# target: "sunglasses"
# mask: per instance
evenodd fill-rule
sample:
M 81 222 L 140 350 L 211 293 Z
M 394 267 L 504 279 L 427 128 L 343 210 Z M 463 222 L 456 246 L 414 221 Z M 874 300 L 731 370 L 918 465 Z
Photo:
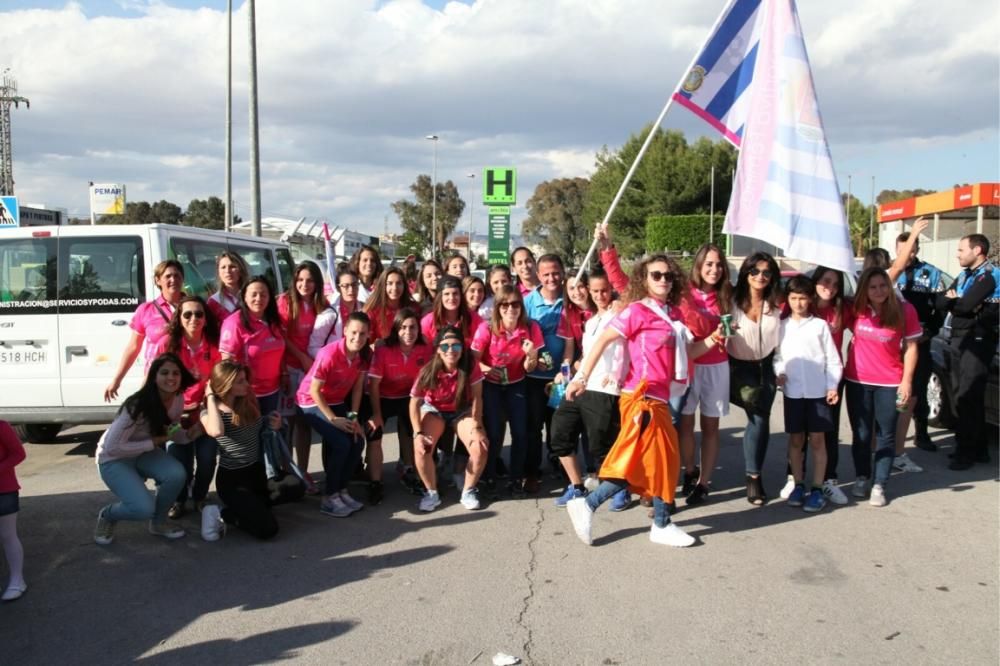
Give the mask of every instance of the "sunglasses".
M 755 277 L 762 274 L 764 278 L 770 279 L 772 276 L 772 272 L 768 269 L 764 269 L 762 270 L 756 267 L 754 267 L 749 270 L 749 275 Z
M 463 347 L 463 343 L 459 343 L 442 343 L 438 345 L 438 349 L 442 352 L 446 353 L 451 352 L 461 352 Z
M 502 302 L 497 305 L 501 309 L 509 309 L 507 308 L 520 309 L 521 307 L 521 303 L 517 302 Z
M 654 282 L 658 282 L 662 281 L 667 282 L 671 282 L 673 278 L 671 272 L 655 271 L 649 271 L 648 275 Z
M 182 318 L 186 319 L 190 319 L 193 317 L 197 319 L 201 319 L 205 317 L 205 311 L 186 311 L 181 314 Z
M 341 289 L 353 289 L 358 287 L 358 283 L 356 282 L 353 282 L 349 283 L 345 283 L 337 286 Z

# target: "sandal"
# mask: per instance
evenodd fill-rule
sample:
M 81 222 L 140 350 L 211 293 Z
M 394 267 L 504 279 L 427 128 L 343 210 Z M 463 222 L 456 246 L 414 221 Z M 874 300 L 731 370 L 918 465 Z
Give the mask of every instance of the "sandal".
M 709 494 L 709 489 L 705 484 L 697 483 L 694 487 L 690 494 L 686 496 L 686 505 L 693 506 L 703 503 Z
M 749 475 L 746 477 L 747 499 L 748 502 L 755 506 L 763 506 L 766 502 L 767 498 L 764 492 L 761 476 L 754 477 Z
M 695 465 L 690 472 L 684 471 L 681 494 L 686 497 L 692 493 L 700 477 L 700 468 Z

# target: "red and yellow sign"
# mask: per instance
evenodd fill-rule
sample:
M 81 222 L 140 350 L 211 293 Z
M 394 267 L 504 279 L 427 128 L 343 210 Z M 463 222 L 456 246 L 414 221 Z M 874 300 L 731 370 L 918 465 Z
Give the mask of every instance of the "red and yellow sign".
M 979 206 L 1000 205 L 1000 183 L 978 183 L 945 191 L 880 205 L 878 211 L 878 219 L 880 223 L 894 221 Z

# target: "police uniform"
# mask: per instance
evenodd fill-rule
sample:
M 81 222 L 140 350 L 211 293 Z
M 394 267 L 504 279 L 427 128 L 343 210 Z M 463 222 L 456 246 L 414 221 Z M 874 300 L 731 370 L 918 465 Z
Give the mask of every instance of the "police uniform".
M 941 270 L 927 262 L 915 259 L 897 279 L 896 286 L 908 302 L 914 306 L 924 332 L 917 345 L 918 355 L 912 383 L 912 395 L 916 396 L 917 400 L 914 410 L 914 419 L 916 434 L 916 445 L 925 450 L 932 451 L 936 449 L 928 434 L 928 418 L 927 387 L 932 370 L 932 361 L 930 351 L 930 341 L 941 327 L 942 319 L 936 305 L 937 295 L 945 291 Z
M 984 400 L 990 364 L 997 347 L 998 309 L 1000 301 L 1000 272 L 991 262 L 987 261 L 977 267 L 968 269 L 958 276 L 951 288 L 955 290 L 957 298 L 937 297 L 939 310 L 951 312 L 951 404 L 957 420 L 956 431 L 956 450 L 953 467 L 963 469 L 973 462 L 985 462 L 989 460 L 987 449 Z

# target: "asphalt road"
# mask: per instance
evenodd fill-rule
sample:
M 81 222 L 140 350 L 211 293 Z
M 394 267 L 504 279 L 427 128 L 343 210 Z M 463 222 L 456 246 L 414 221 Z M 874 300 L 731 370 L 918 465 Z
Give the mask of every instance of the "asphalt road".
M 320 515 L 316 497 L 275 509 L 282 529 L 275 541 L 261 544 L 233 530 L 216 544 L 200 540 L 194 515 L 184 519 L 190 535 L 169 543 L 148 535 L 140 524 L 119 524 L 113 545 L 101 548 L 91 541 L 96 511 L 112 497 L 98 477 L 93 458 L 99 428 L 83 427 L 62 433 L 53 444 L 27 444 L 28 459 L 17 469 L 23 489 L 19 526 L 26 553 L 29 590 L 21 601 L 0 606 L 0 663 L 14 665 L 64 663 L 238 664 L 286 661 L 308 664 L 488 664 L 498 651 L 514 655 L 528 664 L 799 663 L 998 663 L 998 488 L 996 463 L 957 473 L 946 470 L 951 433 L 935 432 L 939 453 L 910 452 L 926 472 L 893 475 L 885 509 L 854 502 L 811 516 L 776 499 L 760 509 L 745 502 L 740 441 L 744 418 L 734 414 L 724 419 L 719 467 L 708 504 L 678 511 L 675 521 L 699 540 L 696 546 L 682 551 L 649 543 L 646 510 L 638 505 L 617 515 L 602 508 L 595 518 L 593 547 L 577 541 L 564 510 L 552 506 L 559 484 L 552 479 L 538 498 L 498 501 L 475 513 L 461 508 L 453 490 L 437 512 L 418 514 L 415 498 L 389 482 L 386 501 L 343 520 Z M 773 436 L 764 481 L 773 498 L 784 481 L 785 436 Z M 848 446 L 841 446 L 840 471 L 846 489 L 853 476 Z M 395 438 L 386 439 L 387 471 L 395 459 Z M 771 424 L 780 431 L 780 399 Z

